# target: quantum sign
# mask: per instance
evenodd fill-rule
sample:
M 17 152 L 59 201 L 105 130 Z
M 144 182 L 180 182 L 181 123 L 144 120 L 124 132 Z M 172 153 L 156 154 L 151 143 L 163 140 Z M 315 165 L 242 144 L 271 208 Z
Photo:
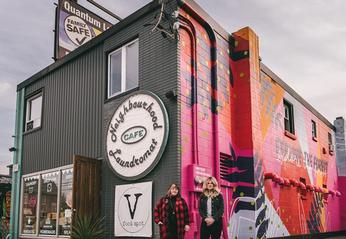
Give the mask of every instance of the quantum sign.
M 70 52 L 87 42 L 112 26 L 111 24 L 83 7 L 72 1 L 66 0 L 60 0 L 59 2 L 57 14 L 56 37 L 56 44 L 55 58 L 59 59 L 66 55 Z
M 116 110 L 110 122 L 107 132 L 106 150 L 108 161 L 111 167 L 119 177 L 129 180 L 135 180 L 145 176 L 156 166 L 162 155 L 167 142 L 169 128 L 167 112 L 161 100 L 153 93 L 145 91 L 140 91 L 131 95 L 120 104 Z
M 146 182 L 144 183 L 131 184 L 123 185 L 117 185 L 115 188 L 115 206 L 114 221 L 115 219 L 114 235 L 117 237 L 130 237 L 134 238 L 143 237 L 152 237 L 152 182 Z

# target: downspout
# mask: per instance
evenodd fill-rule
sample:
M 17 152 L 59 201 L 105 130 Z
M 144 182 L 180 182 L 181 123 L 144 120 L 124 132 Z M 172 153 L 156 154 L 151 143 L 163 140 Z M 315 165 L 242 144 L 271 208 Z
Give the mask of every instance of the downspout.
M 180 28 L 187 32 L 190 37 L 191 49 L 191 89 L 192 87 L 191 94 L 191 98 L 192 120 L 192 129 L 193 133 L 192 138 L 193 138 L 192 142 L 193 146 L 193 164 L 199 164 L 198 145 L 198 120 L 197 116 L 198 114 L 198 110 L 197 105 L 198 107 L 197 94 L 197 62 L 196 39 L 196 33 L 193 25 L 189 20 L 184 17 L 180 15 L 179 16 L 179 20 L 180 20 L 185 24 L 181 24 Z
M 10 225 L 10 238 L 14 239 L 18 238 L 19 224 L 20 199 L 21 177 L 22 152 L 23 136 L 23 130 L 24 108 L 24 94 L 25 90 L 24 88 L 17 92 L 16 107 L 15 130 L 14 146 L 16 150 L 13 156 L 13 168 L 18 170 L 13 170 L 12 179 L 11 202 Z
M 221 176 L 220 178 L 220 162 L 219 164 L 220 158 L 219 146 L 218 117 L 218 90 L 217 79 L 218 81 L 217 72 L 217 46 L 216 37 L 213 28 L 198 14 L 189 6 L 185 4 L 184 0 L 177 0 L 179 6 L 185 11 L 192 16 L 193 16 L 196 21 L 204 27 L 208 35 L 210 41 L 211 65 L 211 83 L 212 89 L 211 94 L 212 126 L 214 132 L 213 135 L 214 160 L 215 165 L 214 170 L 215 168 L 215 176 L 220 185 Z M 228 239 L 227 228 L 227 224 L 224 216 L 223 225 L 223 235 L 225 239 Z M 197 76 L 196 78 L 196 89 L 197 87 Z M 196 127 L 196 132 L 198 129 Z M 197 103 L 196 106 L 197 109 Z
M 214 157 L 215 169 L 215 175 L 219 183 L 220 181 L 220 174 L 219 153 L 220 155 L 219 149 L 219 145 L 218 122 L 218 112 L 217 105 L 218 107 L 217 76 L 217 50 L 216 39 L 215 34 L 211 26 L 199 15 L 189 6 L 182 0 L 177 0 L 180 7 L 185 11 L 194 17 L 195 20 L 204 27 L 207 32 L 211 44 L 210 48 L 211 52 L 211 84 L 212 88 L 211 95 L 212 103 L 211 101 L 212 119 L 212 126 L 214 131 L 213 138 Z M 197 85 L 197 80 L 196 83 Z

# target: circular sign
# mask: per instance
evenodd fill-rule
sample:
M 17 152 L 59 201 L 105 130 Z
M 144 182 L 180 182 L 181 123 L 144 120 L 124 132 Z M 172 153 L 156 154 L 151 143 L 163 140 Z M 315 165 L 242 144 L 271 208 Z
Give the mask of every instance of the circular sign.
M 64 28 L 67 35 L 73 43 L 74 43 L 79 46 L 92 39 L 92 34 L 86 22 L 80 18 L 76 16 L 70 16 L 65 19 L 64 26 L 66 27 Z
M 163 103 L 158 96 L 150 92 L 144 91 L 140 91 L 132 94 L 120 104 L 113 115 L 108 127 L 106 141 L 106 151 L 108 161 L 111 167 L 119 177 L 129 180 L 135 180 L 143 177 L 149 173 L 156 165 L 160 159 L 167 143 L 169 127 L 167 112 Z

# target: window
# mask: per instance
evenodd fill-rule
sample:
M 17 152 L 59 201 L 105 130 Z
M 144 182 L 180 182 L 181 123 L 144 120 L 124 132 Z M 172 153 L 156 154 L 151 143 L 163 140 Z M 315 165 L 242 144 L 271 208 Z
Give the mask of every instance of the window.
M 72 205 L 72 187 L 73 171 L 70 165 L 69 167 L 51 171 L 23 177 L 23 188 L 21 214 L 21 234 L 47 237 L 51 236 L 55 238 L 61 236 L 69 236 L 71 231 Z
M 58 185 L 59 171 L 50 173 L 41 176 L 41 183 L 40 206 L 40 227 L 39 234 L 44 235 L 56 235 L 57 208 L 57 197 Z
M 333 153 L 334 151 L 334 147 L 332 138 L 332 134 L 328 132 L 328 141 L 329 153 Z
M 38 198 L 38 190 L 39 176 L 36 176 L 32 177 L 28 177 L 24 179 L 23 186 L 22 207 L 22 230 L 21 230 L 23 234 L 36 234 L 37 222 L 37 212 L 38 206 L 37 208 Z
M 304 187 L 300 187 L 300 191 L 301 197 L 302 199 L 306 199 L 307 192 L 306 185 L 306 179 L 301 177 L 300 178 L 300 183 L 304 184 L 302 186 Z
M 70 169 L 66 170 L 63 170 L 62 173 L 61 186 L 60 207 L 59 212 L 60 210 L 59 217 L 59 235 L 70 235 L 71 230 L 72 216 L 72 187 L 73 171 Z
M 294 127 L 294 120 L 293 109 L 293 105 L 287 101 L 285 99 L 284 101 L 284 112 L 285 110 L 284 122 L 285 130 L 292 134 L 296 133 L 295 132 Z
M 138 60 L 139 56 L 138 47 L 138 39 L 133 41 L 112 52 L 108 56 L 108 99 L 118 94 L 129 90 L 138 87 Z
M 317 138 L 317 133 L 316 122 L 312 120 L 311 119 L 312 127 L 312 137 L 315 141 Z
M 37 94 L 34 96 L 27 99 L 26 104 L 26 118 L 25 131 L 29 131 L 39 127 L 41 126 L 42 106 L 42 92 L 38 94 Z

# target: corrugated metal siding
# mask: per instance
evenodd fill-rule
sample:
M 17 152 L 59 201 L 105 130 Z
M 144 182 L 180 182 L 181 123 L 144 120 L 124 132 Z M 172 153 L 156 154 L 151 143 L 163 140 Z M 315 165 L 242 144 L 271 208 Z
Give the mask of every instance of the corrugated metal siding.
M 102 211 L 106 218 L 105 226 L 108 233 L 106 238 L 114 238 L 114 199 L 115 185 L 119 184 L 134 183 L 117 178 L 106 162 L 105 137 L 109 122 L 118 104 L 123 100 L 126 95 L 105 102 L 105 86 L 107 53 L 136 36 L 139 36 L 139 89 L 151 91 L 158 95 L 166 106 L 170 121 L 170 129 L 168 143 L 162 158 L 154 170 L 144 178 L 135 182 L 153 181 L 153 206 L 167 191 L 167 187 L 173 182 L 180 183 L 180 159 L 177 130 L 178 126 L 177 102 L 167 99 L 164 94 L 168 91 L 177 89 L 178 62 L 177 53 L 177 42 L 171 39 L 164 39 L 159 32 L 150 33 L 151 27 L 143 27 L 143 23 L 152 22 L 157 12 L 153 12 L 108 39 L 101 45 L 69 62 L 25 89 L 27 96 L 43 87 L 44 91 L 42 129 L 25 135 L 24 144 L 23 173 L 25 174 L 53 168 L 72 163 L 74 153 L 93 158 L 103 157 L 102 174 Z M 158 227 L 154 226 L 155 236 L 152 238 L 159 238 Z
M 178 70 L 177 59 L 177 45 L 175 41 L 163 38 L 159 32 L 150 33 L 150 27 L 144 28 L 142 24 L 152 21 L 155 15 L 151 13 L 142 20 L 131 26 L 127 30 L 115 35 L 104 43 L 104 52 L 114 49 L 138 34 L 139 34 L 139 89 L 151 91 L 158 95 L 164 103 L 168 113 L 170 122 L 170 128 L 169 137 L 166 149 L 160 161 L 154 170 L 142 179 L 134 182 L 153 181 L 153 194 L 154 192 L 153 202 L 154 206 L 159 198 L 163 196 L 167 191 L 167 187 L 173 182 L 180 183 L 180 167 L 177 137 L 178 124 L 177 117 L 177 102 L 169 100 L 165 97 L 165 93 L 170 90 L 177 89 L 177 74 Z M 104 212 L 106 216 L 106 227 L 109 232 L 109 239 L 113 235 L 114 227 L 114 201 L 115 185 L 131 183 L 117 178 L 105 162 L 103 169 L 103 192 Z M 105 137 L 110 120 L 118 105 L 126 96 L 126 95 L 107 102 L 104 106 L 104 120 L 103 137 Z M 155 233 L 154 238 L 159 238 L 158 227 L 154 225 Z M 103 141 L 103 149 L 105 155 L 105 141 Z
M 105 62 L 101 45 L 86 54 L 48 75 L 41 80 L 25 89 L 27 96 L 43 87 L 44 94 L 43 99 L 43 109 L 42 128 L 38 130 L 24 135 L 23 146 L 23 174 L 49 169 L 73 163 L 73 154 L 78 154 L 90 157 L 101 157 L 102 125 L 102 109 L 104 94 L 104 85 L 103 72 Z

